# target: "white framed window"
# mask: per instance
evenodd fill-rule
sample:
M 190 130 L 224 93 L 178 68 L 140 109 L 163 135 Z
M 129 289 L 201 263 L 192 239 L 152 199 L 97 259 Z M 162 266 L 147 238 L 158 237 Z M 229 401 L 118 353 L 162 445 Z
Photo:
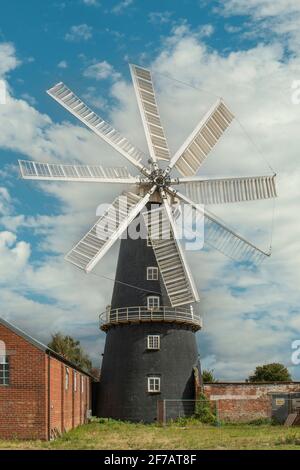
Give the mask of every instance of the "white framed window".
M 148 296 L 147 299 L 147 308 L 150 310 L 156 309 L 160 307 L 160 297 L 158 296 Z
M 74 392 L 78 391 L 77 390 L 77 373 L 78 372 L 74 371 Z
M 84 378 L 85 377 L 81 376 L 81 392 L 83 395 L 84 391 Z
M 69 369 L 67 366 L 65 369 L 65 390 L 68 390 L 69 388 Z
M 148 393 L 159 393 L 160 391 L 161 379 L 160 377 L 152 376 L 150 377 L 148 377 Z
M 0 387 L 1 385 L 8 386 L 9 384 L 9 357 L 6 353 L 6 347 L 4 342 L 0 340 Z
M 147 338 L 147 349 L 154 350 L 159 350 L 160 348 L 160 336 L 158 335 L 148 335 Z
M 147 267 L 147 280 L 158 280 L 158 267 L 154 267 L 150 266 L 152 267 Z

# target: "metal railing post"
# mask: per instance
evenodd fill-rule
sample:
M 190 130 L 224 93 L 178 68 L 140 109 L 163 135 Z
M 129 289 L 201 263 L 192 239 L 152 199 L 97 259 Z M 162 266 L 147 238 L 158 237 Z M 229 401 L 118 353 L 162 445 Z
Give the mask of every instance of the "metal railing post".
M 220 427 L 219 409 L 219 405 L 218 400 L 215 401 L 216 405 L 216 426 L 219 427 Z

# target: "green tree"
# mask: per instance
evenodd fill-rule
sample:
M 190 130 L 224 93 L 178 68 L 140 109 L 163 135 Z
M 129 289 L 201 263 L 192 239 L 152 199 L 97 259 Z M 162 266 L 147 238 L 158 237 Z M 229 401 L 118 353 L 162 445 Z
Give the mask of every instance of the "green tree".
M 253 375 L 250 375 L 246 382 L 288 382 L 292 380 L 291 376 L 287 368 L 283 364 L 277 363 L 266 364 L 261 366 L 257 366 Z
M 202 375 L 203 384 L 204 383 L 216 383 L 217 381 L 215 377 L 214 378 L 213 370 L 203 370 Z
M 88 355 L 83 350 L 80 344 L 80 341 L 76 340 L 70 336 L 64 336 L 62 333 L 58 332 L 51 335 L 52 337 L 51 341 L 48 343 L 48 347 L 54 351 L 58 353 L 66 359 L 72 362 L 83 369 L 89 371 L 92 369 L 92 363 Z

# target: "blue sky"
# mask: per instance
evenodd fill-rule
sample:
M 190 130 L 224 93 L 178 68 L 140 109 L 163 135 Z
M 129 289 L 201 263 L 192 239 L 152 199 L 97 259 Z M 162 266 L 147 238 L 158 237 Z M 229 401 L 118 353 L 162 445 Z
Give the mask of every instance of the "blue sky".
M 121 189 L 24 182 L 18 178 L 16 163 L 18 158 L 63 162 L 102 163 L 106 165 L 124 165 L 124 161 L 82 127 L 44 92 L 61 79 L 140 147 L 146 146 L 130 81 L 128 61 L 151 67 L 157 85 L 159 101 L 171 148 L 176 148 L 193 128 L 216 96 L 223 96 L 240 120 L 203 167 L 204 175 L 270 174 L 270 164 L 278 174 L 280 196 L 276 204 L 276 223 L 272 233 L 272 205 L 265 203 L 211 209 L 267 249 L 273 234 L 273 257 L 259 268 L 237 264 L 210 250 L 189 257 L 201 296 L 200 310 L 204 318 L 204 329 L 198 336 L 199 347 L 204 366 L 214 369 L 220 379 L 244 379 L 257 364 L 274 361 L 284 362 L 296 377 L 300 379 L 300 368 L 291 364 L 291 341 L 300 338 L 298 244 L 299 224 L 297 218 L 299 191 L 298 143 L 300 107 L 292 100 L 294 83 L 300 79 L 300 8 L 298 0 L 279 0 L 274 4 L 268 0 L 194 1 L 190 0 L 138 1 L 72 0 L 64 1 L 12 0 L 2 7 L 0 23 L 0 79 L 5 80 L 8 92 L 7 104 L 0 106 L 0 177 L 0 246 L 1 304 L 4 317 L 47 343 L 51 332 L 61 330 L 79 338 L 97 363 L 106 337 L 97 330 L 97 316 L 110 301 L 112 282 L 100 276 L 114 277 L 118 246 L 107 255 L 94 274 L 88 277 L 64 263 L 63 256 L 93 223 L 97 205 L 115 198 Z

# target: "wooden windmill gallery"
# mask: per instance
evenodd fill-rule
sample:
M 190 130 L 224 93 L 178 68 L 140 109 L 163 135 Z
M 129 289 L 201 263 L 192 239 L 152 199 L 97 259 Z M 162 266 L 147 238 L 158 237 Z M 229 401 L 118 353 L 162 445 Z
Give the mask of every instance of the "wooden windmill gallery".
M 100 165 L 66 165 L 19 160 L 21 175 L 25 179 L 129 185 L 128 191 L 121 194 L 66 256 L 66 260 L 87 273 L 91 271 L 117 240 L 121 238 L 115 283 L 110 307 L 100 317 L 101 329 L 107 333 L 103 358 L 97 408 L 98 416 L 127 420 L 151 422 L 156 418 L 157 400 L 168 399 L 191 400 L 195 399 L 195 377 L 200 370 L 195 332 L 201 329 L 202 323 L 197 308 L 199 296 L 179 238 L 176 212 L 181 205 L 188 205 L 192 212 L 203 218 L 205 241 L 232 258 L 256 262 L 269 255 L 239 235 L 206 209 L 206 205 L 275 198 L 275 175 L 216 179 L 204 179 L 196 175 L 202 164 L 235 117 L 220 98 L 199 123 L 175 154 L 171 155 L 161 122 L 150 70 L 131 64 L 131 75 L 150 154 L 146 155 L 88 107 L 62 82 L 49 89 L 48 94 L 124 157 L 140 172 L 138 176 L 131 175 L 126 168 L 104 168 Z M 138 216 L 147 236 L 133 239 L 130 235 L 130 228 Z

